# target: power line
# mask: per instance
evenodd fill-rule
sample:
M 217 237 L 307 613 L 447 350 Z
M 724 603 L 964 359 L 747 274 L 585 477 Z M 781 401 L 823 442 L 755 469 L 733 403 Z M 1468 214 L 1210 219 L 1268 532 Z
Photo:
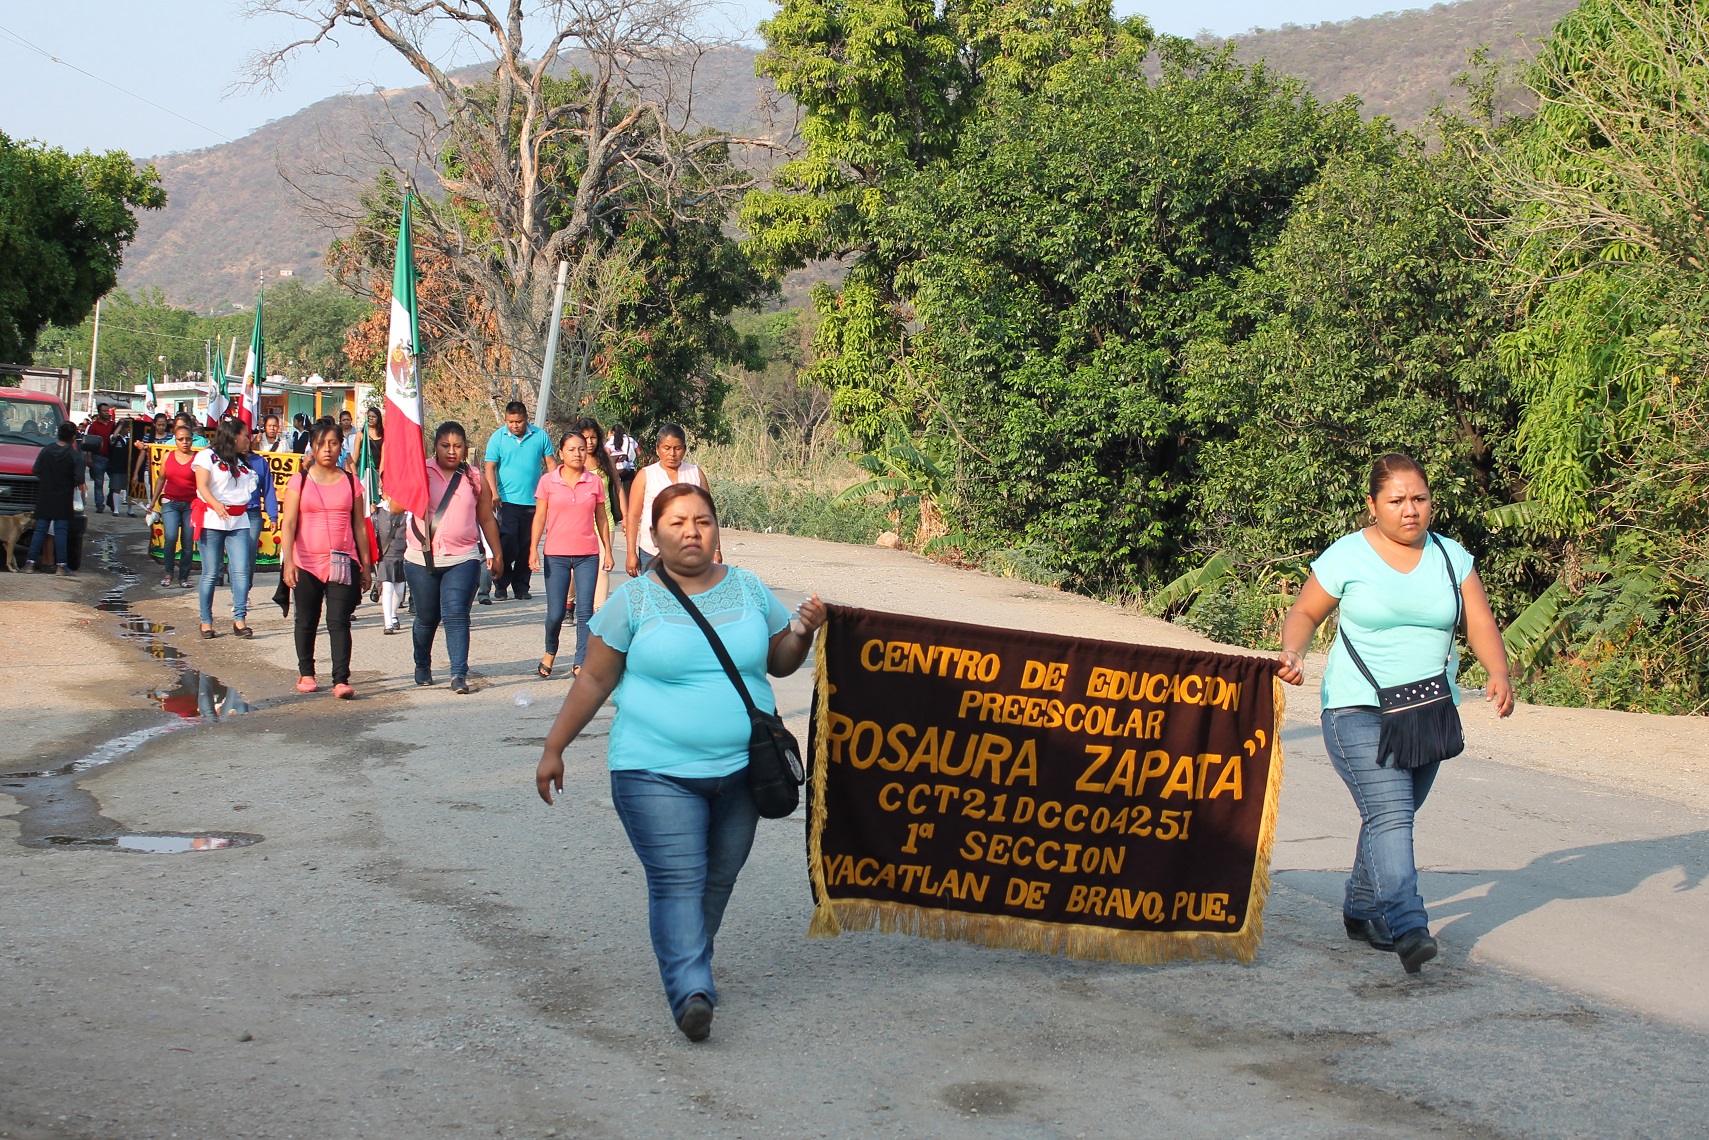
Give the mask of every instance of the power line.
M 88 71 L 47 51 L 1 25 L 0 31 L 17 44 L 35 52 L 46 58 L 151 106 L 161 111 L 210 133 L 228 142 L 236 141 L 216 130 L 110 81 L 103 77 Z

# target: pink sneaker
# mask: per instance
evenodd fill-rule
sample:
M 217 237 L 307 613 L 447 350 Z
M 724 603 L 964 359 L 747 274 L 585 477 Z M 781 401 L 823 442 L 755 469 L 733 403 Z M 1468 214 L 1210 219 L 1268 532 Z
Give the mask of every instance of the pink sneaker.
M 333 690 L 333 694 L 336 699 L 350 699 L 354 697 L 355 693 L 354 688 L 350 685 L 346 683 L 339 683 L 334 685 Z
M 299 678 L 296 687 L 298 692 L 303 693 L 312 693 L 316 691 L 318 687 L 314 678 L 309 676 L 303 676 Z

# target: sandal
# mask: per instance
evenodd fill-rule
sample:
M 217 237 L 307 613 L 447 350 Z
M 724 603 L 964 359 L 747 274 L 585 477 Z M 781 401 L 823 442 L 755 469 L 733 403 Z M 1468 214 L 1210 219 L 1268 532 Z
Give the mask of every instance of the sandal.
M 169 588 L 172 584 L 172 579 L 169 574 L 161 579 L 160 584 L 161 588 Z
M 543 659 L 537 667 L 537 675 L 544 679 L 549 679 L 552 675 L 553 663 L 547 661 Z
M 582 665 L 574 665 L 572 668 L 572 677 L 579 677 L 582 670 Z

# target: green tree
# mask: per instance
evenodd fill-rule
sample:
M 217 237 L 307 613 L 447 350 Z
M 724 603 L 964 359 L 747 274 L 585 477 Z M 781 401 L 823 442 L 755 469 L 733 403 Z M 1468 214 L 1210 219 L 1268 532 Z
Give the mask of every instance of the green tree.
M 975 531 L 1034 549 L 1036 561 L 1074 586 L 1095 591 L 1139 592 L 1172 575 L 1191 536 L 1197 442 L 1188 419 L 1180 362 L 1190 340 L 1223 336 L 1236 311 L 1238 279 L 1279 235 L 1296 198 L 1331 157 L 1392 151 L 1388 130 L 1363 124 L 1351 102 L 1321 107 L 1294 82 L 1181 40 L 1161 40 L 1154 58 L 1137 38 L 1122 52 L 1089 51 L 1035 90 L 995 91 L 950 158 L 913 176 L 887 218 L 897 246 L 914 252 L 894 277 L 911 325 L 895 358 L 927 400 L 948 417 L 960 453 L 958 520 Z M 896 350 L 858 341 L 848 347 L 867 352 Z
M 1709 700 L 1709 666 L 1702 651 L 1709 628 L 1709 419 L 1704 410 L 1709 391 L 1709 294 L 1702 277 L 1709 255 L 1709 149 L 1709 6 L 1698 0 L 1588 0 L 1566 18 L 1526 76 L 1539 110 L 1509 141 L 1494 141 L 1487 151 L 1492 185 L 1507 205 L 1507 223 L 1491 235 L 1519 303 L 1519 324 L 1499 341 L 1501 358 L 1524 405 L 1516 440 L 1527 499 L 1503 519 L 1563 543 L 1557 579 L 1508 638 L 1537 667 L 1536 690 L 1554 698 L 1654 709 L 1700 711 Z
M 162 208 L 166 200 L 152 165 L 139 170 L 133 160 L 122 152 L 72 154 L 40 144 L 15 141 L 0 132 L 0 360 L 28 362 L 41 331 L 51 324 L 75 325 L 116 282 L 124 248 L 135 236 L 138 210 Z

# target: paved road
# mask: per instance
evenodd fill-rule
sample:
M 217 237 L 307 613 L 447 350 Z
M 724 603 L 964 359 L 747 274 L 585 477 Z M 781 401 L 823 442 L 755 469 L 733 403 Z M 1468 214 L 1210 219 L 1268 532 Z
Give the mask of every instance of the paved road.
M 1441 781 L 1419 841 L 1445 956 L 1409 980 L 1391 957 L 1347 944 L 1337 922 L 1338 879 L 1356 822 L 1302 707 L 1292 716 L 1276 882 L 1258 962 L 1147 967 L 1089 963 L 872 933 L 809 942 L 801 822 L 765 824 L 719 940 L 722 1004 L 711 1043 L 690 1047 L 668 1022 L 647 944 L 641 872 L 607 803 L 600 722 L 570 756 L 567 801 L 550 810 L 533 798 L 532 764 L 565 682 L 535 680 L 539 602 L 477 611 L 477 692 L 465 698 L 408 684 L 407 641 L 358 627 L 356 703 L 291 694 L 290 641 L 275 613 L 258 616 L 255 642 L 177 640 L 259 707 L 255 713 L 159 738 L 81 782 L 108 816 L 137 831 L 251 831 L 266 841 L 241 850 L 171 857 L 0 845 L 1 1130 L 16 1136 L 680 1136 L 1016 1136 L 1701 1135 L 1709 1115 L 1702 963 L 1704 820 L 1690 809 L 1469 757 Z M 1194 641 L 1185 631 L 1011 581 L 957 573 L 902 555 L 764 536 L 731 536 L 731 555 L 785 592 L 816 587 L 838 601 L 1096 636 Z M 142 613 L 191 629 L 189 601 L 145 586 L 135 591 Z M 779 686 L 782 708 L 805 710 L 804 680 Z

